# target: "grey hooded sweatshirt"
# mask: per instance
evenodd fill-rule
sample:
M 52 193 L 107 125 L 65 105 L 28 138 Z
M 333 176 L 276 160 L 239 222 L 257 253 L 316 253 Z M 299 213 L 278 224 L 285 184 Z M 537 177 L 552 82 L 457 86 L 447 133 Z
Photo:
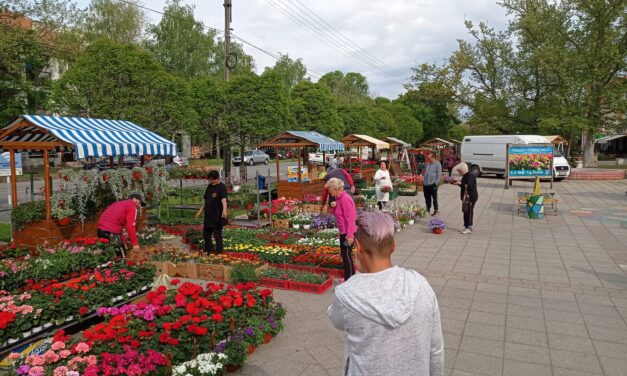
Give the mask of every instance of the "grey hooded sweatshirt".
M 328 310 L 328 316 L 336 328 L 346 332 L 346 352 L 345 375 L 372 375 L 399 376 L 406 375 L 429 376 L 439 376 L 443 375 L 444 352 L 439 309 L 435 293 L 425 278 L 415 271 L 395 266 L 377 273 L 363 273 L 357 274 L 335 288 L 335 298 Z

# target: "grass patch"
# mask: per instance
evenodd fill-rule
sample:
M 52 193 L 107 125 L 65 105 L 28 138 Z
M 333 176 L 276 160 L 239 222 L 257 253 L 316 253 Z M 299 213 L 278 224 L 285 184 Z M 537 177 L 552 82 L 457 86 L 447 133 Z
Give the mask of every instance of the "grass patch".
M 223 164 L 223 160 L 221 159 L 190 159 L 190 167 L 196 167 L 217 166 L 222 166 Z
M 627 164 L 624 164 L 620 165 L 600 165 L 596 168 L 605 169 L 627 169 Z
M 11 233 L 10 224 L 8 223 L 0 223 L 0 241 L 3 242 L 10 243 L 11 241 Z

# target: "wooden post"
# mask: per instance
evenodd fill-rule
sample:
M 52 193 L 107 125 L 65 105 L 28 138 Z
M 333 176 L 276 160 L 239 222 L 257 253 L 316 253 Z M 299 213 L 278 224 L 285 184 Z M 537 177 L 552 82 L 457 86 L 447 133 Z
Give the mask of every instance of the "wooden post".
M 46 219 L 49 220 L 51 219 L 51 213 L 50 198 L 51 194 L 50 189 L 50 181 L 49 158 L 49 150 L 44 148 L 44 173 L 45 195 L 45 201 Z
M 276 168 L 277 176 L 277 186 L 280 179 L 280 170 L 279 155 L 279 151 L 277 147 L 274 147 L 275 155 Z
M 114 168 L 114 157 L 112 156 L 110 156 L 109 161 L 109 166 L 110 164 L 109 168 L 112 169 Z
M 10 154 L 11 176 L 11 188 L 12 192 L 11 196 L 12 200 L 12 208 L 16 208 L 18 203 L 17 190 L 17 177 L 16 170 L 15 155 L 15 151 L 14 149 L 10 149 Z
M 301 183 L 302 183 L 301 170 L 301 152 L 305 149 L 297 148 L 298 152 L 298 182 Z

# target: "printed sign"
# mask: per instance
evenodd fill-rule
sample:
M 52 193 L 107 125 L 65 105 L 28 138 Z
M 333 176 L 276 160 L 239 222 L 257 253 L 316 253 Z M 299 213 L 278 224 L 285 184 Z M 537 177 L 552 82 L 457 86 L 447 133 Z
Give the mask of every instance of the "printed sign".
M 4 152 L 0 154 L 0 176 L 11 176 L 11 171 L 10 152 Z M 22 175 L 22 164 L 21 153 L 15 153 L 16 175 Z
M 553 164 L 553 145 L 508 145 L 508 175 L 510 178 L 523 177 L 551 177 Z

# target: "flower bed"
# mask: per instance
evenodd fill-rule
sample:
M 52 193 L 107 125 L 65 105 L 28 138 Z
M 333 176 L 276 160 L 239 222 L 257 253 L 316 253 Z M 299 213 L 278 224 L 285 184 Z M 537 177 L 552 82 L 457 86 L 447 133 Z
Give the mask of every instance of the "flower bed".
M 14 290 L 29 282 L 64 279 L 69 274 L 87 269 L 91 269 L 116 259 L 115 248 L 105 241 L 92 238 L 78 238 L 71 242 L 67 241 L 54 247 L 40 249 L 39 257 L 28 256 L 22 259 L 8 259 L 0 260 L 0 290 Z
M 107 320 L 85 331 L 81 339 L 71 339 L 61 333 L 55 336 L 51 350 L 42 355 L 32 355 L 23 360 L 17 355 L 13 356 L 15 373 L 19 375 L 33 374 L 32 368 L 37 367 L 37 374 L 54 375 L 75 372 L 85 376 L 106 375 L 140 375 L 180 373 L 182 366 L 190 367 L 190 358 L 207 359 L 199 354 L 225 354 L 215 356 L 222 365 L 240 366 L 245 362 L 249 346 L 259 345 L 282 330 L 282 320 L 285 314 L 283 307 L 272 299 L 271 290 L 257 290 L 254 284 L 231 286 L 208 284 L 206 288 L 190 283 L 183 283 L 177 290 L 167 291 L 164 286 L 147 294 L 147 303 L 126 305 L 120 308 L 102 308 L 97 311 Z
M 321 294 L 331 287 L 333 279 L 323 274 L 312 273 L 312 272 L 278 268 L 271 268 L 261 273 L 261 283 L 269 287 L 312 293 Z
M 49 327 L 77 319 L 88 314 L 101 306 L 123 300 L 125 296 L 133 296 L 144 287 L 152 283 L 154 276 L 154 268 L 149 265 L 140 266 L 120 262 L 105 268 L 98 268 L 94 271 L 63 282 L 44 284 L 34 282 L 26 285 L 21 293 L 11 293 L 5 290 L 0 290 L 0 342 L 18 342 L 14 339 L 27 338 L 32 334 L 33 329 L 41 327 Z
M 14 244 L 9 244 L 11 245 L 0 246 L 0 260 L 10 258 L 14 259 L 23 258 L 30 255 L 30 250 L 26 248 L 19 247 Z

